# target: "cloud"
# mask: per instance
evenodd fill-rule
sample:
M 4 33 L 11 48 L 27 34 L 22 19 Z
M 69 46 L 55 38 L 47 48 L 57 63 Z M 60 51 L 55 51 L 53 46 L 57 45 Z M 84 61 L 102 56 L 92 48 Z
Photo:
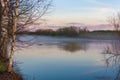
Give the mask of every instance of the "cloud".
M 102 8 L 98 8 L 98 10 L 97 11 L 101 13 L 106 14 L 115 12 L 115 10 L 111 8 L 108 8 L 104 7 Z
M 97 0 L 83 0 L 85 1 L 96 4 L 102 6 L 112 6 L 110 4 L 104 3 Z
M 114 30 L 114 27 L 112 25 L 108 24 L 99 24 L 101 25 L 97 25 L 87 26 L 88 30 L 92 31 L 95 30 Z
M 65 23 L 66 25 L 71 26 L 84 26 L 86 24 L 74 22 L 69 22 L 71 23 Z

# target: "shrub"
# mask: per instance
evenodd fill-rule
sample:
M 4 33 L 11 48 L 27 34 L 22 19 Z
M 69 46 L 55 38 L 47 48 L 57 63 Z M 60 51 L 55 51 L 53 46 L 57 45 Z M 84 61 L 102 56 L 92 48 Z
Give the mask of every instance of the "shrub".
M 0 72 L 6 71 L 7 68 L 5 66 L 1 65 L 0 68 Z

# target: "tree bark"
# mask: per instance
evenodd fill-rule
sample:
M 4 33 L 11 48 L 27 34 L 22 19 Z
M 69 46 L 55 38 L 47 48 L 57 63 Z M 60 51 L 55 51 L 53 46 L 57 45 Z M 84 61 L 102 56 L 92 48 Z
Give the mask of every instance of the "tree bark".
M 0 13 L 1 11 L 0 16 L 0 56 L 5 59 L 6 57 L 7 59 L 7 55 L 8 43 L 8 35 L 7 31 L 8 23 L 8 8 L 9 10 L 8 5 L 9 0 L 0 0 Z
M 12 65 L 13 67 L 13 58 L 15 49 L 16 35 L 17 22 L 18 18 L 18 2 L 19 4 L 18 0 L 16 0 L 16 4 L 14 5 L 16 5 L 15 10 L 15 15 L 13 19 L 14 19 L 13 22 L 14 25 L 13 26 L 12 41 L 11 47 L 11 51 L 9 59 L 8 72 L 12 72 L 13 68 Z

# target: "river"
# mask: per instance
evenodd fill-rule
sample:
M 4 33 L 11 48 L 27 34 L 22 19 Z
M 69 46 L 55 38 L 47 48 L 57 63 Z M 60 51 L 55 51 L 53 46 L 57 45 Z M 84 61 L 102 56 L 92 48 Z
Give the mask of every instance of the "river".
M 19 36 L 19 38 L 21 41 L 25 41 L 23 43 L 19 43 L 19 42 L 16 44 L 22 45 L 24 44 L 23 48 L 21 48 L 15 52 L 15 55 L 14 60 L 17 64 L 18 69 L 25 79 L 26 80 L 118 80 L 120 77 L 120 54 L 120 45 L 118 40 L 110 39 L 112 40 L 101 40 L 93 39 L 73 38 L 58 37 L 38 36 L 34 36 L 22 35 L 24 36 Z M 28 46 L 26 46 L 28 44 L 32 44 Z

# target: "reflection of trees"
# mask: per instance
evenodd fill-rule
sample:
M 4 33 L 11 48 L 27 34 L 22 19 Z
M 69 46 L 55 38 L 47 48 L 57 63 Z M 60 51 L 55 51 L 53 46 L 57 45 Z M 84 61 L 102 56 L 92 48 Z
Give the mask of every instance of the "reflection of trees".
M 117 66 L 116 70 L 117 70 L 117 72 L 116 76 L 114 80 L 120 80 L 120 41 L 119 40 L 114 42 L 110 45 L 112 46 L 107 46 L 107 47 L 103 52 L 103 53 L 105 56 L 105 61 L 108 67 L 109 67 L 111 63 L 113 66 Z M 108 55 L 109 55 L 109 56 L 108 57 Z M 117 69 L 118 68 L 118 71 Z
M 87 48 L 85 43 L 78 43 L 74 42 L 70 42 L 66 44 L 61 48 L 63 49 L 70 52 L 75 52 L 81 50 L 86 51 Z

